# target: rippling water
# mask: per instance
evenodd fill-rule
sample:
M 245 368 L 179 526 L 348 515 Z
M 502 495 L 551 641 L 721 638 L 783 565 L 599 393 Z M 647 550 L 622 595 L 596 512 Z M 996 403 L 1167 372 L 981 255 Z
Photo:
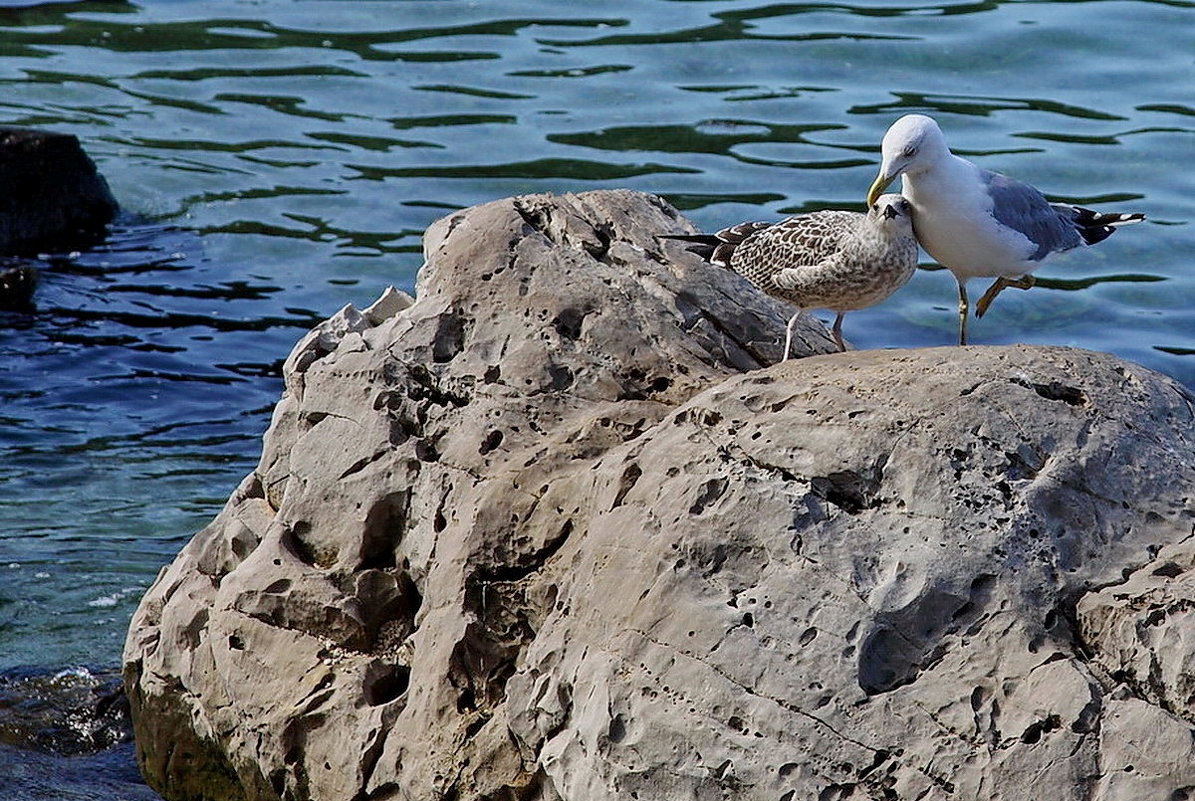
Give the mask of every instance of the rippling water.
M 116 664 L 128 616 L 157 571 L 212 514 L 253 463 L 279 386 L 279 364 L 303 330 L 347 302 L 367 304 L 389 283 L 412 289 L 422 229 L 449 210 L 517 193 L 627 187 L 660 193 L 705 227 L 828 207 L 858 208 L 874 174 L 880 138 L 891 120 L 910 110 L 936 115 L 956 150 L 989 167 L 1031 180 L 1056 199 L 1149 214 L 1150 220 L 1077 257 L 1044 268 L 1045 288 L 1007 293 L 971 331 L 976 342 L 1043 341 L 1112 351 L 1195 384 L 1190 158 L 1195 146 L 1195 57 L 1189 45 L 1195 2 L 1148 2 L 772 3 L 647 0 L 584 4 L 428 0 L 255 2 L 59 3 L 0 9 L 0 123 L 77 133 L 126 210 L 105 246 L 83 254 L 47 254 L 34 314 L 0 314 L 0 669 L 18 665 Z M 888 304 L 847 317 L 847 336 L 864 348 L 950 344 L 955 334 L 953 279 L 945 272 L 924 271 Z

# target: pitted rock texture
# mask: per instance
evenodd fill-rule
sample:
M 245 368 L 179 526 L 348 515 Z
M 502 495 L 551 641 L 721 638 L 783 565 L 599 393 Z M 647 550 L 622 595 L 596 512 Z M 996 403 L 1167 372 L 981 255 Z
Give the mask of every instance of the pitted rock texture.
M 1061 349 L 979 348 L 860 353 L 807 359 L 727 381 L 695 397 L 644 435 L 600 461 L 583 539 L 571 538 L 542 578 L 556 586 L 557 605 L 540 626 L 507 690 L 514 731 L 563 798 L 915 798 L 1179 798 L 1195 785 L 1189 695 L 1173 706 L 1153 699 L 1133 682 L 1098 665 L 1108 657 L 1076 624 L 1076 603 L 1109 594 L 1171 543 L 1191 544 L 1195 463 L 1191 397 L 1168 381 L 1109 357 Z M 1162 643 L 1133 641 L 1139 666 Z M 1181 651 L 1169 658 L 1175 677 L 1191 657 Z M 1182 577 L 1175 566 L 1149 578 Z M 637 477 L 629 492 L 617 478 Z
M 1018 347 L 836 353 L 776 364 L 787 308 L 654 237 L 693 229 L 659 199 L 626 191 L 507 199 L 452 215 L 429 229 L 415 304 L 393 293 L 361 313 L 349 307 L 301 341 L 286 363 L 286 385 L 255 470 L 147 593 L 129 629 L 125 669 L 143 773 L 169 799 L 566 799 L 1178 799 L 1195 792 L 1188 651 L 1159 652 L 1188 643 L 1195 444 L 1192 396 L 1166 378 L 1108 356 L 1063 349 Z M 802 351 L 834 349 L 821 328 L 802 329 Z

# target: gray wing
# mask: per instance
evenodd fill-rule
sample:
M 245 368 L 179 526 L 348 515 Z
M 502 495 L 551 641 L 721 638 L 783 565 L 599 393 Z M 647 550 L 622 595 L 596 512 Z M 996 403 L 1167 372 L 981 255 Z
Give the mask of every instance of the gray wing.
M 1028 258 L 1033 261 L 1039 261 L 1052 253 L 1072 249 L 1084 243 L 1076 226 L 1070 218 L 1059 213 L 1038 190 L 1029 185 L 995 172 L 981 170 L 980 176 L 993 202 L 992 214 L 998 222 L 1021 233 L 1033 243 L 1035 250 Z

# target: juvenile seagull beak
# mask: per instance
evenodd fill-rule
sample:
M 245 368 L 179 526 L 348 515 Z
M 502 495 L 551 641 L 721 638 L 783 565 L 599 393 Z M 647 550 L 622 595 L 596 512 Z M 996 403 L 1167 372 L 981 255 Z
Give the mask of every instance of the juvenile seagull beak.
M 867 206 L 871 207 L 887 188 L 896 178 L 898 174 L 887 175 L 882 168 L 881 171 L 872 184 L 868 192 L 867 199 Z

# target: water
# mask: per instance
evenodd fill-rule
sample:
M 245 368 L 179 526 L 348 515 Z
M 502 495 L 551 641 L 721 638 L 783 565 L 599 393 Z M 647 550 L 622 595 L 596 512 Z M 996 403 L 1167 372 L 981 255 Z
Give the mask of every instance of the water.
M 0 122 L 78 134 L 125 209 L 105 247 L 81 254 L 49 254 L 35 314 L 0 314 L 0 667 L 117 666 L 125 627 L 140 594 L 253 465 L 280 384 L 279 365 L 303 330 L 347 302 L 366 305 L 388 284 L 412 290 L 422 229 L 448 211 L 515 193 L 628 187 L 662 194 L 704 228 L 828 207 L 861 208 L 885 127 L 908 110 L 934 114 L 958 152 L 1039 185 L 1055 199 L 1147 213 L 1150 219 L 1080 256 L 1042 270 L 1046 288 L 1006 293 L 971 333 L 979 343 L 1042 342 L 1112 351 L 1195 385 L 1195 327 L 1190 159 L 1195 150 L 1193 1 L 763 3 L 708 0 L 626 0 L 587 4 L 421 0 L 362 2 L 255 0 L 248 2 L 64 3 L 0 8 Z M 863 348 L 950 344 L 956 332 L 954 281 L 944 272 L 923 271 L 888 304 L 847 317 L 846 336 Z M 91 766 L 70 761 L 47 770 L 61 798 L 75 797 Z M 114 800 L 122 792 L 96 778 L 91 797 Z M 100 756 L 127 766 L 127 750 Z

